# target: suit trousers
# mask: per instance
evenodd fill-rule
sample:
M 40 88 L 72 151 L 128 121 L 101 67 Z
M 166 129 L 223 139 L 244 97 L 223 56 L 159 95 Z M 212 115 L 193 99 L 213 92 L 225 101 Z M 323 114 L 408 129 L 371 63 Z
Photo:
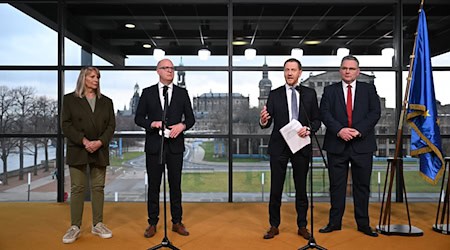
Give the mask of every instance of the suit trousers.
M 87 172 L 87 165 L 76 165 L 74 166 L 69 166 L 71 181 L 71 195 L 70 199 L 71 221 L 71 225 L 77 225 L 80 229 L 82 222 L 82 218 L 84 205 L 85 189 L 86 183 L 89 188 Z M 98 166 L 94 164 L 89 164 L 90 176 L 90 180 L 92 204 L 93 225 L 103 221 L 104 192 L 106 170 L 106 166 Z
M 167 169 L 167 175 L 169 184 L 170 196 L 170 208 L 172 219 L 172 223 L 182 223 L 182 207 L 181 203 L 182 199 L 181 185 L 181 181 L 183 157 L 183 153 L 174 154 L 170 153 L 166 142 L 165 147 L 166 147 L 165 158 Z M 159 164 L 160 154 L 146 154 L 146 165 L 149 183 L 147 204 L 148 216 L 148 223 L 151 225 L 157 225 L 159 218 L 159 203 L 161 180 L 164 169 L 164 165 Z
M 354 215 L 356 222 L 359 227 L 369 226 L 369 221 L 368 208 L 370 192 L 370 184 L 372 169 L 372 157 L 373 153 L 356 153 L 350 143 L 347 143 L 344 152 L 340 154 L 327 153 L 328 161 L 328 166 L 330 185 L 331 207 L 329 217 L 329 223 L 339 227 L 342 223 L 342 218 L 345 209 L 347 182 L 349 163 L 351 164 L 352 179 L 354 207 Z
M 287 146 L 280 155 L 276 156 L 270 154 L 271 182 L 269 208 L 269 221 L 271 226 L 277 227 L 281 224 L 280 210 L 282 199 L 282 194 L 287 168 L 288 161 L 290 160 L 292 165 L 294 182 L 296 191 L 295 205 L 297 214 L 297 227 L 306 227 L 307 223 L 307 218 L 308 202 L 306 188 L 306 183 L 309 166 L 309 157 L 306 157 L 300 153 L 293 154 Z

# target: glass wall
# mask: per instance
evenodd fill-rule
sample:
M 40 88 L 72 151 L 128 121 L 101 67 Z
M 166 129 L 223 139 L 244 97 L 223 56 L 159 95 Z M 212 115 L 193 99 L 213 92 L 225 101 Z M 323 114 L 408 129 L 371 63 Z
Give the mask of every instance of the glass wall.
M 384 185 L 386 158 L 394 155 L 397 114 L 398 96 L 396 88 L 396 69 L 392 53 L 381 53 L 380 40 L 384 48 L 395 48 L 395 3 L 366 5 L 354 4 L 337 4 L 327 0 L 313 5 L 287 1 L 261 4 L 221 1 L 210 3 L 157 3 L 143 4 L 139 1 L 117 4 L 87 3 L 83 1 L 67 1 L 65 17 L 70 17 L 66 24 L 63 61 L 58 66 L 58 1 L 11 1 L 0 4 L 0 61 L 1 141 L 0 196 L 1 201 L 55 200 L 57 196 L 56 170 L 62 171 L 65 180 L 63 192 L 70 193 L 70 181 L 67 165 L 57 166 L 55 159 L 59 158 L 56 152 L 58 133 L 58 95 L 73 92 L 80 66 L 92 65 L 100 67 L 102 92 L 113 100 L 117 126 L 114 138 L 110 144 L 111 164 L 108 168 L 105 195 L 107 201 L 144 201 L 146 197 L 144 131 L 134 124 L 134 113 L 137 101 L 143 89 L 159 82 L 155 70 L 158 60 L 153 55 L 158 48 L 166 51 L 164 57 L 172 60 L 175 66 L 175 84 L 188 89 L 196 119 L 196 125 L 187 132 L 182 184 L 183 201 L 222 202 L 267 201 L 270 184 L 270 172 L 267 149 L 271 129 L 262 130 L 259 126 L 259 114 L 266 101 L 270 91 L 284 84 L 283 64 L 286 59 L 296 56 L 303 64 L 301 83 L 316 90 L 319 102 L 324 88 L 340 79 L 337 72 L 342 56 L 337 48 L 351 48 L 347 53 L 355 54 L 360 61 L 361 72 L 360 80 L 375 84 L 382 103 L 382 116 L 376 127 L 378 149 L 374 154 L 375 159 L 372 183 L 372 197 L 375 202 L 378 196 L 378 185 Z M 433 73 L 443 138 L 443 149 L 445 156 L 449 151 L 448 98 L 446 81 L 449 77 L 450 53 L 442 53 L 431 59 L 436 69 Z M 420 180 L 417 160 L 410 158 L 408 128 L 405 128 L 403 152 L 405 156 L 405 174 L 407 190 L 420 198 L 437 195 L 438 189 Z M 314 191 L 318 196 L 328 197 L 328 177 L 319 153 L 319 147 L 314 145 Z M 294 190 L 289 168 L 284 190 L 287 201 L 293 198 Z M 405 26 L 414 21 L 412 7 L 405 8 Z M 206 59 L 197 55 L 200 49 L 208 49 L 211 53 Z M 301 48 L 304 55 L 291 55 L 291 48 Z M 404 59 L 402 70 L 404 80 L 407 75 L 407 63 Z M 436 23 L 435 13 L 431 10 L 429 23 Z M 245 53 L 246 49 L 257 49 L 254 57 Z M 323 126 L 318 135 L 320 143 L 325 130 Z M 410 36 L 405 36 L 405 44 L 412 43 Z M 392 31 L 385 33 L 381 32 L 387 27 Z M 361 37 L 365 37 L 364 44 L 359 44 Z M 32 175 L 28 186 L 28 173 Z M 30 185 L 30 198 L 26 193 Z

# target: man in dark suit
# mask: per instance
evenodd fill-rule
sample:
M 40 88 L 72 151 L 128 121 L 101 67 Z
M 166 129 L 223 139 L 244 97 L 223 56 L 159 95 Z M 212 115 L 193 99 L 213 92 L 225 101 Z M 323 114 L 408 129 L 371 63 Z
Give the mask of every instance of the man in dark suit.
M 368 208 L 370 189 L 370 182 L 372 170 L 373 153 L 377 148 L 374 129 L 380 117 L 380 103 L 378 94 L 374 85 L 362 82 L 356 80 L 360 72 L 358 59 L 352 55 L 343 57 L 339 71 L 343 81 L 325 87 L 320 106 L 321 119 L 327 128 L 323 147 L 327 152 L 330 186 L 331 206 L 328 225 L 320 229 L 319 232 L 326 233 L 341 229 L 342 217 L 345 209 L 346 189 L 349 164 L 350 162 L 353 184 L 354 212 L 358 230 L 367 235 L 374 237 L 379 235 L 371 229 L 369 221 Z
M 260 124 L 263 129 L 270 127 L 274 123 L 268 147 L 268 153 L 270 157 L 271 183 L 269 209 L 269 218 L 270 228 L 264 236 L 264 239 L 270 239 L 279 234 L 280 216 L 280 211 L 283 187 L 285 179 L 287 166 L 289 159 L 292 165 L 296 194 L 296 203 L 298 234 L 306 239 L 310 239 L 310 234 L 306 228 L 307 224 L 306 215 L 307 217 L 308 203 L 306 189 L 306 181 L 310 159 L 312 152 L 312 148 L 311 143 L 297 152 L 292 152 L 280 133 L 280 129 L 289 123 L 293 119 L 299 120 L 303 127 L 297 133 L 299 137 L 305 137 L 310 136 L 311 130 L 317 131 L 320 126 L 318 102 L 315 90 L 304 86 L 300 86 L 298 81 L 302 72 L 301 63 L 296 59 L 291 58 L 286 61 L 284 65 L 284 75 L 286 83 L 282 86 L 270 92 L 267 103 L 260 114 Z
M 174 67 L 172 62 L 166 58 L 157 63 L 157 72 L 159 76 L 159 82 L 152 86 L 144 89 L 140 98 L 136 112 L 135 123 L 146 130 L 146 140 L 145 144 L 146 160 L 146 167 L 149 180 L 147 210 L 148 208 L 148 221 L 149 225 L 144 232 L 144 236 L 148 238 L 153 237 L 156 233 L 156 228 L 159 218 L 159 195 L 162 175 L 165 165 L 167 165 L 170 194 L 170 207 L 173 225 L 171 230 L 185 236 L 189 234 L 182 222 L 181 187 L 181 179 L 183 160 L 183 153 L 185 149 L 183 132 L 189 129 L 194 125 L 195 121 L 190 99 L 187 90 L 173 84 L 174 72 Z M 162 165 L 159 162 L 162 135 L 164 135 L 164 161 Z M 162 117 L 165 104 L 165 100 L 164 96 L 168 96 L 165 123 L 165 128 L 163 128 Z

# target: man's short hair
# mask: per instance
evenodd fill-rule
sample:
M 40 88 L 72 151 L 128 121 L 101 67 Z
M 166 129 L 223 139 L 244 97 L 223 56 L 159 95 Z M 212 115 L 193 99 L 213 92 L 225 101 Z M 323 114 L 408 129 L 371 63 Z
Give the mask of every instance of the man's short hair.
M 302 65 L 301 63 L 298 59 L 294 58 L 289 58 L 291 59 L 287 59 L 284 64 L 284 68 L 288 62 L 296 62 L 298 65 L 300 70 L 301 68 L 302 70 Z
M 359 62 L 357 58 L 355 56 L 351 55 L 346 55 L 348 56 L 344 56 L 341 61 L 341 66 L 342 64 L 345 60 L 351 60 L 356 62 L 358 67 L 359 67 Z

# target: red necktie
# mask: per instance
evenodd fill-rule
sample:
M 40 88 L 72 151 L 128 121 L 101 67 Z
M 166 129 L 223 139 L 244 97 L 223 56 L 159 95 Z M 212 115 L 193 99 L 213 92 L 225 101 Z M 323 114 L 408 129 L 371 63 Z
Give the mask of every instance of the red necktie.
M 346 107 L 348 119 L 348 127 L 352 127 L 352 91 L 351 89 L 352 87 L 349 83 L 347 86 L 347 102 Z

